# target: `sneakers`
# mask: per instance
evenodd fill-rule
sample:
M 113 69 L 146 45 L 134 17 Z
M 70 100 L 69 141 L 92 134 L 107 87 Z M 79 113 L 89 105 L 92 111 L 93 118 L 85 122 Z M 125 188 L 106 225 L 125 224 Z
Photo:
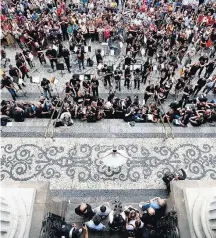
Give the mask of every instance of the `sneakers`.
M 141 208 L 142 210 L 142 206 L 143 206 L 140 202 L 139 204 L 139 208 Z

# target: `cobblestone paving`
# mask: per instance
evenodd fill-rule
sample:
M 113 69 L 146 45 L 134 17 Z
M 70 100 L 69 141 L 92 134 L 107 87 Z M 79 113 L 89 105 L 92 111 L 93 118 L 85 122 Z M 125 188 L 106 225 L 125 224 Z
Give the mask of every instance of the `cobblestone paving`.
M 172 171 L 176 171 L 182 168 L 186 170 L 189 179 L 216 179 L 216 148 L 214 139 L 180 139 L 180 138 L 164 140 L 152 138 L 146 139 L 128 139 L 124 138 L 114 139 L 75 138 L 65 139 L 57 138 L 54 142 L 50 139 L 32 138 L 22 138 L 18 139 L 8 138 L 4 138 L 2 148 L 1 171 L 1 180 L 14 180 L 18 181 L 39 180 L 50 180 L 52 189 L 72 188 L 83 189 L 106 189 L 159 188 L 164 188 L 161 178 L 164 172 Z M 127 163 L 121 167 L 112 169 L 104 165 L 101 160 L 105 153 L 114 148 L 125 151 L 128 157 Z

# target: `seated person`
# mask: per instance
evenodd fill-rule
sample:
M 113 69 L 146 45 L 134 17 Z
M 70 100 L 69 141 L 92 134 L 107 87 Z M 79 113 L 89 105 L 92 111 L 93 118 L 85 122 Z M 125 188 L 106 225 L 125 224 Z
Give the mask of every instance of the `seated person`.
M 97 215 L 101 216 L 102 219 L 106 218 L 109 214 L 111 211 L 110 205 L 107 201 L 107 203 L 102 205 L 95 208 L 94 207 L 94 211 Z
M 62 225 L 61 234 L 62 238 L 64 236 L 66 238 L 78 238 L 79 236 L 82 232 L 82 228 L 78 229 L 76 224 L 75 223 L 71 224 L 64 223 L 66 224 Z
M 63 126 L 69 126 L 73 125 L 73 120 L 71 119 L 71 115 L 69 111 L 68 110 L 64 110 L 60 117 L 60 120 Z
M 88 228 L 92 230 L 99 231 L 103 230 L 107 227 L 101 223 L 101 219 L 102 220 L 100 216 L 99 215 L 95 215 L 91 220 L 85 223 Z
M 78 215 L 83 217 L 84 218 L 91 219 L 95 214 L 94 210 L 92 208 L 89 204 L 84 203 L 80 203 L 82 204 L 80 205 L 76 208 L 75 209 L 75 213 Z
M 144 227 L 144 223 L 138 218 L 139 219 L 132 220 L 127 223 L 126 224 L 126 230 L 135 230 L 140 229 Z
M 148 202 L 144 204 L 141 204 L 140 202 L 139 206 L 143 211 L 148 209 L 150 207 L 154 208 L 155 210 L 159 209 L 164 206 L 166 205 L 166 200 L 164 199 L 159 198 L 161 197 L 156 197 L 152 199 Z
M 109 224 L 110 229 L 116 231 L 123 230 L 125 226 L 125 221 L 123 217 L 119 212 L 112 210 L 109 215 L 109 221 L 108 226 Z

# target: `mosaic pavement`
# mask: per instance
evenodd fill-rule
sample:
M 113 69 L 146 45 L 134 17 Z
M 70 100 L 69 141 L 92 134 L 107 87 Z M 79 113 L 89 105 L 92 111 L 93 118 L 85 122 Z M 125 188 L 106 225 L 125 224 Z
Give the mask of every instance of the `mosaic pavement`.
M 54 142 L 50 139 L 32 138 L 20 138 L 19 140 L 11 138 L 4 138 L 2 145 L 1 174 L 1 180 L 11 180 L 20 181 L 39 180 L 50 181 L 52 189 L 74 188 L 78 189 L 103 189 L 132 188 L 136 189 L 145 188 L 164 188 L 161 178 L 164 172 L 173 171 L 175 172 L 181 168 L 185 169 L 189 179 L 216 179 L 216 152 L 215 139 L 184 139 L 178 138 L 165 140 L 152 138 L 144 139 L 128 139 L 124 138 L 114 139 L 98 139 L 90 138 L 65 139 L 57 138 Z M 103 164 L 101 160 L 105 153 L 114 148 L 126 152 L 128 159 L 126 164 L 115 169 L 111 169 Z

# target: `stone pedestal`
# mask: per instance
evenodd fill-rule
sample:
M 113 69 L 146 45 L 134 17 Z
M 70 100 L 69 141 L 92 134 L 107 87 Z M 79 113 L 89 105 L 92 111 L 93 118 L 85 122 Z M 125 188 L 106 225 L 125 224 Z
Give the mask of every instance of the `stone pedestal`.
M 57 202 L 52 201 L 50 194 L 49 186 L 49 182 L 16 182 L 13 181 L 9 182 L 2 182 L 0 185 L 0 199 L 1 233 L 1 238 L 35 238 L 40 236 L 41 226 L 42 228 L 42 222 L 47 213 L 53 213 L 62 217 L 64 217 L 65 207 L 65 203 L 61 201 Z
M 169 209 L 173 208 L 177 212 L 178 220 L 178 225 L 180 233 L 180 237 L 185 238 L 216 238 L 216 181 L 211 180 L 205 181 L 192 181 L 186 180 L 184 181 L 173 181 L 171 184 L 171 195 L 168 201 L 168 205 Z

